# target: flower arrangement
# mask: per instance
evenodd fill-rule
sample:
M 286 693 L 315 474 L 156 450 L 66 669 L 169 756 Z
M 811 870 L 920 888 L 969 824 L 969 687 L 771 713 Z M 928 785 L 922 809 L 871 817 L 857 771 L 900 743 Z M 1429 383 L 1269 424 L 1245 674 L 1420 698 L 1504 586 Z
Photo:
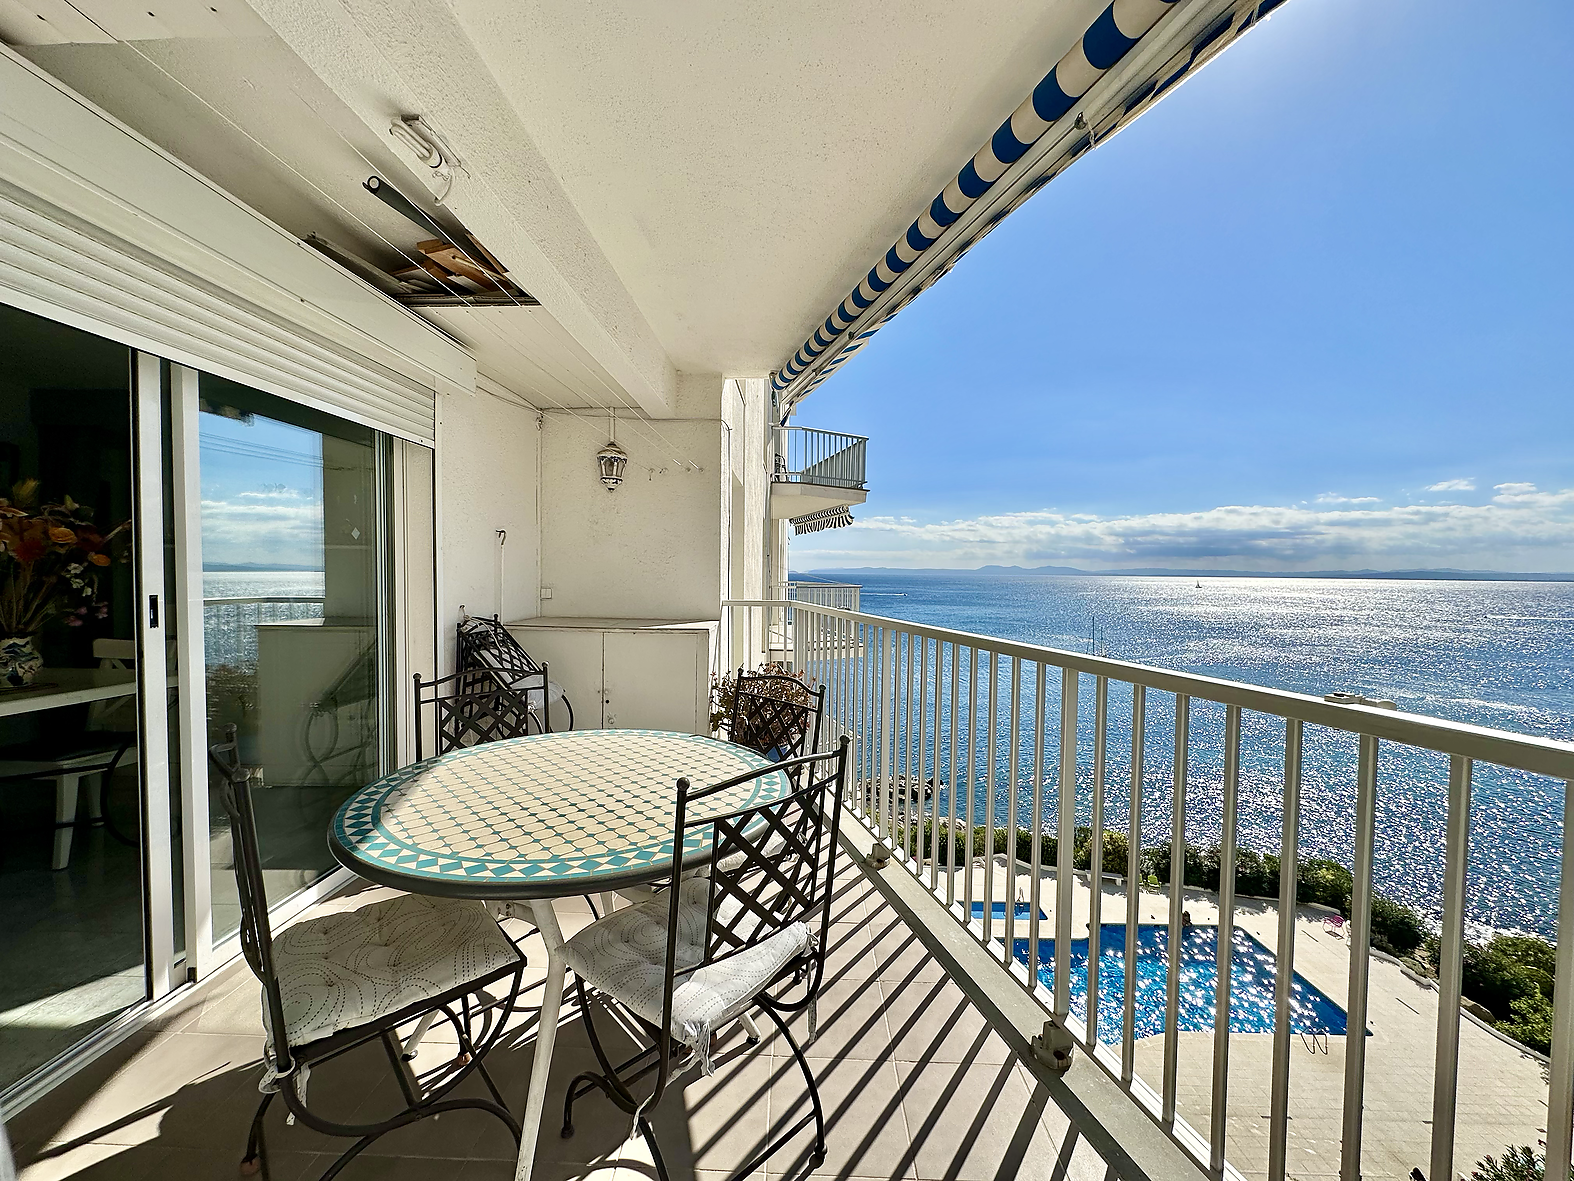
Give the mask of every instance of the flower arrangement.
M 99 600 L 99 579 L 104 568 L 129 557 L 130 520 L 104 533 L 90 520 L 91 510 L 66 496 L 60 504 L 37 504 L 39 481 L 28 478 L 14 485 L 9 498 L 0 498 L 0 638 L 31 640 L 53 616 L 64 615 L 67 626 L 82 626 L 89 617 L 106 618 L 107 606 Z

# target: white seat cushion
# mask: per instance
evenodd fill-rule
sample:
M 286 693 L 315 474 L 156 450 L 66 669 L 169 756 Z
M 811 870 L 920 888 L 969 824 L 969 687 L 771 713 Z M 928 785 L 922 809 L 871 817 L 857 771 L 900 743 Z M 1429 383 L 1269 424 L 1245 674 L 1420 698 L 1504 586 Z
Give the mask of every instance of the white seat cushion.
M 672 1035 L 698 1051 L 707 1066 L 710 1032 L 742 1013 L 794 958 L 814 949 L 815 931 L 807 922 L 795 922 L 753 947 L 711 965 L 685 972 L 703 959 L 710 881 L 693 877 L 680 883 L 676 966 L 678 977 L 673 996 Z M 585 982 L 617 999 L 641 1018 L 659 1027 L 661 1021 L 670 891 L 651 901 L 617 911 L 585 928 L 564 944 L 565 961 Z
M 482 902 L 404 895 L 354 910 L 308 919 L 290 927 L 273 939 L 273 956 L 290 1044 L 298 1046 L 395 1012 L 520 961 L 519 955 Z M 264 995 L 264 1024 L 271 1021 Z

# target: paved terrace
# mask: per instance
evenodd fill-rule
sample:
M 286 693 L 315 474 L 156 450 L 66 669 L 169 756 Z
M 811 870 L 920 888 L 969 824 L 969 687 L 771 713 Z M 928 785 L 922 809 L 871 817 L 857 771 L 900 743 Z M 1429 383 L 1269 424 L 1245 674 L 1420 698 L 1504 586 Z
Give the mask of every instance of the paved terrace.
M 770 1161 L 759 1177 L 940 1178 L 1105 1178 L 1104 1164 L 899 918 L 850 863 L 840 876 L 817 1041 L 808 1049 L 827 1111 L 829 1157 L 818 1171 L 807 1168 L 808 1132 Z M 257 984 L 243 964 L 232 964 L 203 985 L 186 1002 L 24 1111 L 10 1125 L 25 1181 L 70 1177 L 126 1181 L 234 1181 L 255 1104 L 262 1044 Z M 668 1093 L 654 1118 L 673 1177 L 719 1179 L 751 1157 L 771 1122 L 806 1110 L 806 1090 L 785 1046 L 747 1047 L 736 1029 L 721 1045 L 714 1077 L 690 1077 L 680 1093 Z M 460 1111 L 386 1135 L 340 1175 L 353 1181 L 505 1181 L 513 1176 L 513 1143 L 495 1119 Z M 571 1075 L 595 1063 L 576 1013 L 566 1004 L 535 1175 L 543 1181 L 653 1177 L 642 1142 L 623 1143 L 629 1119 L 596 1095 L 576 1106 L 577 1135 L 561 1140 L 552 1119 Z M 311 1096 L 333 1115 L 370 1117 L 389 1103 L 397 1087 L 376 1045 L 312 1074 Z M 303 1126 L 286 1127 L 277 1105 L 268 1118 L 274 1181 L 317 1177 L 349 1142 L 330 1140 Z M 527 1011 L 488 1060 L 506 1097 L 522 1109 L 533 1046 L 533 1017 Z M 456 1051 L 434 1030 L 415 1065 L 443 1061 Z M 559 903 L 566 934 L 590 920 L 583 899 Z M 319 909 L 354 907 L 384 894 L 371 887 Z M 546 960 L 538 941 L 525 943 L 534 968 Z
M 1365 1178 L 1408 1178 L 1414 1166 L 1429 1175 L 1433 1090 L 1439 998 L 1436 989 L 1407 975 L 1398 964 L 1373 956 L 1370 971 L 1362 1172 Z M 1462 1015 L 1461 1022 L 1455 1172 L 1467 1176 L 1475 1162 L 1512 1144 L 1538 1145 L 1546 1136 L 1548 1086 L 1546 1060 Z M 1339 1173 L 1346 1038 L 1292 1038 L 1287 1172 L 1290 1177 L 1333 1177 Z M 1273 1035 L 1236 1033 L 1230 1039 L 1227 1159 L 1248 1178 L 1267 1176 Z M 1350 965 L 1349 944 L 1326 924 L 1330 911 L 1303 905 L 1298 907 L 1294 970 L 1343 1009 L 1347 1001 Z M 1206 1136 L 1212 1109 L 1213 1033 L 1180 1033 L 1176 1107 L 1181 1117 Z M 1235 923 L 1273 952 L 1278 944 L 1278 906 L 1274 900 L 1237 899 Z M 1136 1048 L 1136 1074 L 1159 1091 L 1163 1076 L 1164 1037 L 1139 1038 Z M 1125 923 L 1127 901 L 1123 879 L 1105 878 L 1101 893 L 1101 922 Z M 1087 938 L 1091 892 L 1088 873 L 1078 872 L 1073 890 L 1073 937 Z M 1198 924 L 1217 924 L 1219 912 L 1214 892 L 1187 888 L 1183 907 Z M 1168 923 L 1168 886 L 1140 891 L 1139 923 Z M 1041 939 L 1054 938 L 1055 874 L 1049 870 L 1041 882 Z M 997 857 L 994 878 L 996 899 L 1005 899 L 1011 877 L 1005 857 Z M 1028 899 L 1031 878 L 1019 873 L 1014 890 L 1019 901 Z M 974 899 L 983 898 L 983 872 L 974 868 Z M 1026 939 L 1026 921 L 1018 919 L 1014 936 Z M 1003 939 L 1006 923 L 996 920 L 994 932 Z

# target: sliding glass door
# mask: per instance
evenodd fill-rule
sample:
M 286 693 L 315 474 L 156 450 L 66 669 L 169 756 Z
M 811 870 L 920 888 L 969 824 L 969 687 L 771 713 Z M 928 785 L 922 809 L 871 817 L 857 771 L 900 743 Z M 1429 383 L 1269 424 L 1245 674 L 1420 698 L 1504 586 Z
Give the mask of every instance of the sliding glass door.
M 385 540 L 386 441 L 371 430 L 206 374 L 200 377 L 201 543 L 208 732 L 213 741 L 231 724 L 237 728 L 242 762 L 250 770 L 269 902 L 276 903 L 334 868 L 326 842 L 327 820 L 352 790 L 377 777 L 388 764 Z M 227 820 L 213 808 L 209 832 L 213 937 L 222 940 L 238 923 Z
M 167 708 L 169 669 L 159 668 L 149 701 L 141 693 L 143 646 L 149 636 L 143 581 L 162 561 L 163 521 L 154 517 L 145 547 L 137 511 L 139 441 L 136 357 L 126 346 L 0 305 L 0 667 L 0 1092 L 167 985 L 178 905 L 170 861 L 169 812 L 148 812 L 149 784 L 162 799 L 164 770 L 142 734 L 143 715 L 160 718 Z M 155 361 L 147 405 L 151 409 L 152 499 L 158 505 L 159 375 Z M 149 948 L 157 944 L 160 972 L 154 973 Z M 163 901 L 155 914 L 147 903 L 156 894 Z
M 251 779 L 269 904 L 305 905 L 334 865 L 326 843 L 327 821 L 350 792 L 392 768 L 395 700 L 391 630 L 396 617 L 389 547 L 394 451 L 388 435 L 9 306 L 0 305 L 0 1096 L 33 1094 L 90 1041 L 111 1039 L 135 1019 L 128 1011 L 206 973 L 234 951 L 239 918 L 229 823 L 212 789 L 206 751 L 234 725 Z M 430 517 L 430 465 L 419 510 Z

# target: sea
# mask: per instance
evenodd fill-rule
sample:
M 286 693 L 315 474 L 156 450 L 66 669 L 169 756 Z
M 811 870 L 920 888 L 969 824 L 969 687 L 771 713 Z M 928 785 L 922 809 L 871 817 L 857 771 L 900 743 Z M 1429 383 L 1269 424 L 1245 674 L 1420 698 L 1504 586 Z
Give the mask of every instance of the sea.
M 811 572 L 796 579 L 859 582 L 866 613 L 1316 695 L 1342 690 L 1393 700 L 1402 710 L 1564 741 L 1574 741 L 1574 583 L 1521 581 L 1013 575 L 884 571 Z M 1469 917 L 1474 927 L 1553 934 L 1562 832 L 1562 782 L 1477 764 L 1473 787 L 1467 888 Z M 1444 756 L 1384 744 L 1379 754 L 1375 881 L 1378 891 L 1434 917 L 1440 912 L 1448 769 Z M 1353 860 L 1356 748 L 1355 737 L 1308 726 L 1303 757 L 1301 855 Z M 1264 853 L 1278 853 L 1282 821 L 1283 722 L 1247 713 L 1242 724 L 1239 843 Z M 1223 708 L 1195 701 L 1191 712 L 1187 839 L 1209 845 L 1219 838 L 1223 779 Z M 1167 844 L 1172 821 L 1173 697 L 1149 693 L 1143 801 L 1143 844 Z M 1116 685 L 1110 690 L 1106 825 L 1125 828 L 1130 787 L 1131 694 Z M 1028 776 L 1012 783 L 1006 737 L 1002 734 L 994 789 L 996 814 L 1031 826 L 1031 758 L 1017 762 Z M 1079 693 L 1079 822 L 1088 823 L 1092 792 L 1092 678 Z M 1046 757 L 1043 824 L 1053 825 L 1056 779 L 1053 754 Z M 982 816 L 990 788 L 987 777 L 973 774 L 975 815 Z M 1027 754 L 1032 719 L 1024 715 L 1020 754 Z
M 205 661 L 209 667 L 224 666 L 245 669 L 256 661 L 256 625 L 260 622 L 272 622 L 321 616 L 325 574 L 321 571 L 285 571 L 249 570 L 203 572 Z

